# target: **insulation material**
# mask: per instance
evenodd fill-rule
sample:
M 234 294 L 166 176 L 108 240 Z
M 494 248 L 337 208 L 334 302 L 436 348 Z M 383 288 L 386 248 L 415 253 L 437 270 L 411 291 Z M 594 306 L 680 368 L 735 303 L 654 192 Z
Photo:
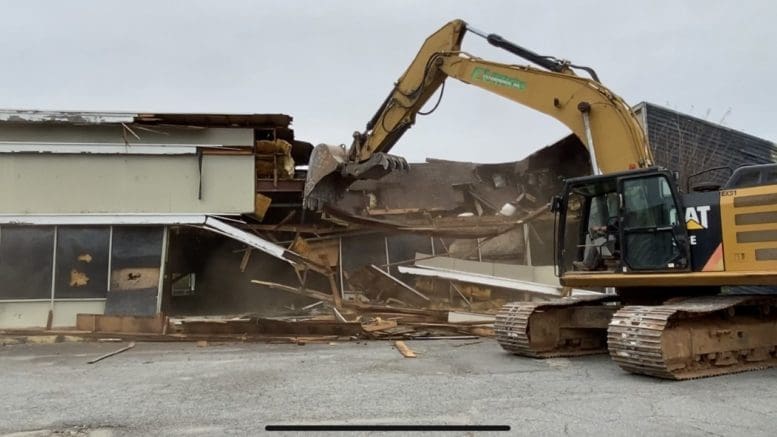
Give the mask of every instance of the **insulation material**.
M 158 267 L 149 267 L 145 268 L 124 268 L 111 271 L 111 290 L 133 290 L 153 288 L 158 287 L 160 270 Z
M 295 163 L 292 157 L 292 146 L 289 142 L 279 139 L 274 140 L 262 140 L 256 141 L 255 146 L 256 165 L 257 177 L 262 178 L 274 178 L 289 179 L 294 176 L 294 171 Z
M 263 220 L 272 202 L 271 198 L 260 193 L 255 194 L 255 201 L 254 214 L 259 220 Z

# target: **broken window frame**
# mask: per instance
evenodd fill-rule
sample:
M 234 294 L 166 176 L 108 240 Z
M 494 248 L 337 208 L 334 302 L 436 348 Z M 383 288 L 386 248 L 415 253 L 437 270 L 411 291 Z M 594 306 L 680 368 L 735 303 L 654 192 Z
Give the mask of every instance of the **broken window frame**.
M 54 266 L 54 301 L 64 300 L 105 299 L 108 289 L 108 276 L 110 262 L 111 230 L 109 226 L 59 226 L 57 230 L 56 251 Z M 82 285 L 73 285 L 77 274 L 84 275 L 80 277 L 87 282 Z M 82 256 L 89 256 L 89 260 L 81 260 Z M 73 259 L 77 252 L 79 259 Z M 74 238 L 78 233 L 82 234 Z
M 110 274 L 112 270 L 114 230 L 119 228 L 128 227 L 132 225 L 18 225 L 2 224 L 0 228 L 0 246 L 2 245 L 2 234 L 13 228 L 27 228 L 34 229 L 40 232 L 53 229 L 53 234 L 50 243 L 47 247 L 47 255 L 35 258 L 45 259 L 51 270 L 42 272 L 46 275 L 46 287 L 45 298 L 43 293 L 38 293 L 33 296 L 26 296 L 16 293 L 9 293 L 8 297 L 0 296 L 0 304 L 31 302 L 47 302 L 51 304 L 53 309 L 56 302 L 107 301 L 107 293 L 111 291 Z M 57 297 L 56 292 L 58 234 L 60 230 L 71 227 L 94 228 L 107 228 L 109 232 L 107 253 L 108 261 L 106 268 L 107 277 L 104 286 L 106 293 L 101 297 Z M 159 312 L 161 301 L 162 280 L 164 273 L 167 250 L 168 226 L 162 225 L 141 225 L 147 227 L 153 227 L 161 230 L 161 248 L 159 265 L 160 275 L 159 283 L 153 287 L 157 292 L 157 312 Z M 14 256 L 18 257 L 19 253 L 15 251 Z M 8 278 L 0 277 L 0 281 Z M 39 269 L 36 273 L 40 273 Z
M 29 301 L 51 301 L 51 289 L 54 259 L 53 253 L 56 241 L 56 226 L 5 225 L 0 227 L 0 274 L 4 289 L 0 296 L 0 302 Z M 34 230 L 34 235 L 20 235 Z M 40 283 L 31 282 L 31 278 L 36 278 Z M 11 238 L 22 241 L 7 242 Z M 6 265 L 6 259 L 10 260 L 10 266 Z M 32 268 L 24 268 L 25 265 L 32 265 Z M 13 235 L 18 231 L 19 235 Z

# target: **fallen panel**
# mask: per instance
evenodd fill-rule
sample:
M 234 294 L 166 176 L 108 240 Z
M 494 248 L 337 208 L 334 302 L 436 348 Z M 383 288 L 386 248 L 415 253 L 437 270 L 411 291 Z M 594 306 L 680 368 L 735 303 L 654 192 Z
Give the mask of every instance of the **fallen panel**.
M 533 265 L 511 264 L 487 261 L 480 261 L 444 256 L 434 256 L 423 253 L 416 253 L 414 266 L 433 269 L 447 270 L 505 278 L 557 286 L 560 285 L 558 278 L 555 274 L 554 265 Z
M 413 267 L 403 266 L 398 266 L 399 272 L 420 276 L 435 277 L 445 279 L 478 284 L 539 294 L 558 297 L 562 296 L 561 287 L 531 282 L 491 276 L 460 272 L 451 270 Z M 593 291 L 575 289 L 572 294 L 578 294 L 592 295 L 601 294 Z
M 295 266 L 303 267 L 307 267 L 313 270 L 326 275 L 332 272 L 328 267 L 310 260 L 283 247 L 227 223 L 212 216 L 207 216 L 201 227 L 211 231 L 228 237 L 241 242 L 251 247 L 255 248 L 276 258 L 287 262 Z

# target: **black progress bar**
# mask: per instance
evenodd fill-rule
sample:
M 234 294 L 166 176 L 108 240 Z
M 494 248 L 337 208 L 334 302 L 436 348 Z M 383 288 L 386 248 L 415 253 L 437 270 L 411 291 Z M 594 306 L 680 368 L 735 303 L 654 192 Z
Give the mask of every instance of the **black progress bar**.
M 365 424 L 361 425 L 338 425 L 265 425 L 265 431 L 510 431 L 510 425 L 369 425 Z

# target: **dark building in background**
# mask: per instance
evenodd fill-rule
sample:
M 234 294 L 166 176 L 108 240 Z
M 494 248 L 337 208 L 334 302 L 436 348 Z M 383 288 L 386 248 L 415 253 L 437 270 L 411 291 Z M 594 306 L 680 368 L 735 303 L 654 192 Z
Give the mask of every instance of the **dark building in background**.
M 703 183 L 722 184 L 730 177 L 730 171 L 722 169 L 691 177 L 695 174 L 715 167 L 727 167 L 732 170 L 743 165 L 772 163 L 777 161 L 777 145 L 770 141 L 708 121 L 672 110 L 652 103 L 642 102 L 634 108 L 642 123 L 654 152 L 656 163 L 671 170 L 679 172 L 679 183 L 683 190 Z

